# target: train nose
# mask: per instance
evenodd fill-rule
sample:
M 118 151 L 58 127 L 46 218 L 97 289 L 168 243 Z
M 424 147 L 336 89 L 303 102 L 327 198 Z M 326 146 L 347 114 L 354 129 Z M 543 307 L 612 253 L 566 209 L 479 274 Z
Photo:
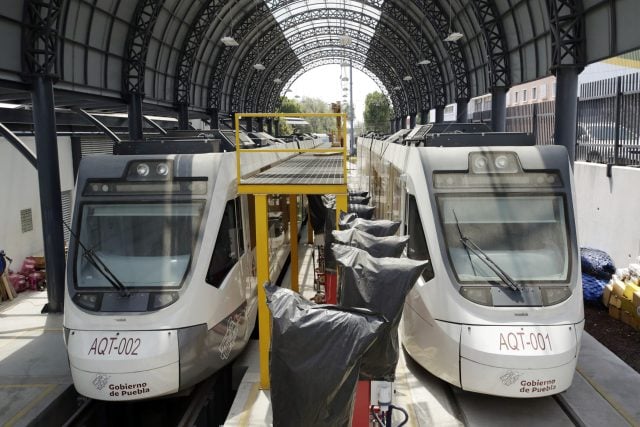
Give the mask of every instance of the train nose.
M 101 400 L 129 400 L 149 398 L 177 392 L 179 387 L 179 356 L 178 335 L 176 330 L 152 331 L 91 331 L 71 330 L 68 339 L 68 352 L 74 384 L 79 393 L 88 397 Z
M 460 363 L 462 389 L 512 397 L 539 397 L 558 393 L 568 388 L 572 380 L 579 349 L 579 337 L 582 329 L 575 325 L 545 326 L 479 326 L 463 325 L 461 332 Z

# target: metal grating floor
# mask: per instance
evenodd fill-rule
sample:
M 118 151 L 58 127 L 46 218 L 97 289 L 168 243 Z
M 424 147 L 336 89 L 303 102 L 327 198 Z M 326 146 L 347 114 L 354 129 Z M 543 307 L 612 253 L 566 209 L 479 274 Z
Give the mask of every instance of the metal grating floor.
M 343 159 L 341 155 L 326 156 L 318 156 L 311 154 L 304 154 L 290 158 L 274 167 L 243 180 L 241 184 L 287 185 L 338 185 L 346 183 L 343 171 Z

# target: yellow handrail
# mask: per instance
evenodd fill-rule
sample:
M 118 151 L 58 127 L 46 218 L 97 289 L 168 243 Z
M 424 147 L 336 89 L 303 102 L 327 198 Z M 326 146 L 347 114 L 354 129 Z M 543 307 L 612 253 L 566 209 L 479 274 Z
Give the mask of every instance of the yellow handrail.
M 346 125 L 347 121 L 347 117 L 346 113 L 236 113 L 234 118 L 235 136 L 236 158 L 237 185 L 240 186 L 242 181 L 241 164 L 241 154 L 248 153 L 307 153 L 311 152 L 316 153 L 342 153 L 343 175 L 346 183 L 347 175 L 347 129 Z M 301 149 L 263 148 L 259 150 L 253 149 L 246 149 L 240 148 L 240 118 L 280 118 L 282 117 L 304 118 L 313 117 L 332 117 L 341 119 L 341 125 L 338 129 L 337 139 L 343 143 L 342 147 L 318 149 Z

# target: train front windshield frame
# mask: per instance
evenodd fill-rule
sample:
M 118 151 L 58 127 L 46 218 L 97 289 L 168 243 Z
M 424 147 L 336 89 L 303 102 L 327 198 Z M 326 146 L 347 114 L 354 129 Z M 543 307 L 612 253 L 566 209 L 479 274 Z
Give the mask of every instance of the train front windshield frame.
M 204 209 L 204 202 L 188 201 L 190 202 L 134 203 L 87 203 L 82 205 L 80 231 L 80 240 L 87 250 L 92 250 L 113 274 L 128 288 L 180 288 L 189 271 Z M 76 249 L 75 268 L 75 288 L 80 289 L 113 289 L 104 276 L 100 274 L 84 255 L 85 250 L 78 245 Z
M 478 247 L 515 280 L 521 283 L 568 283 L 570 274 L 570 245 L 566 201 L 564 194 L 490 194 L 484 193 L 458 194 L 441 194 L 437 196 L 440 222 L 443 232 L 449 262 L 458 280 L 461 284 L 499 282 L 499 277 L 472 251 L 467 250 L 462 242 L 462 236 Z

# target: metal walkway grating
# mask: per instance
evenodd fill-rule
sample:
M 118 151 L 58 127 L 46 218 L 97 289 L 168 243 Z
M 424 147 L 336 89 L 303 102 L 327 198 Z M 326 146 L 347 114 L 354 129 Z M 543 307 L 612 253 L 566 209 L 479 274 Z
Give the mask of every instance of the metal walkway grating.
M 341 155 L 324 156 L 320 156 L 309 154 L 303 154 L 291 158 L 284 161 L 280 164 L 263 172 L 242 180 L 241 184 L 262 185 L 340 185 L 345 183 L 343 164 L 343 159 Z

